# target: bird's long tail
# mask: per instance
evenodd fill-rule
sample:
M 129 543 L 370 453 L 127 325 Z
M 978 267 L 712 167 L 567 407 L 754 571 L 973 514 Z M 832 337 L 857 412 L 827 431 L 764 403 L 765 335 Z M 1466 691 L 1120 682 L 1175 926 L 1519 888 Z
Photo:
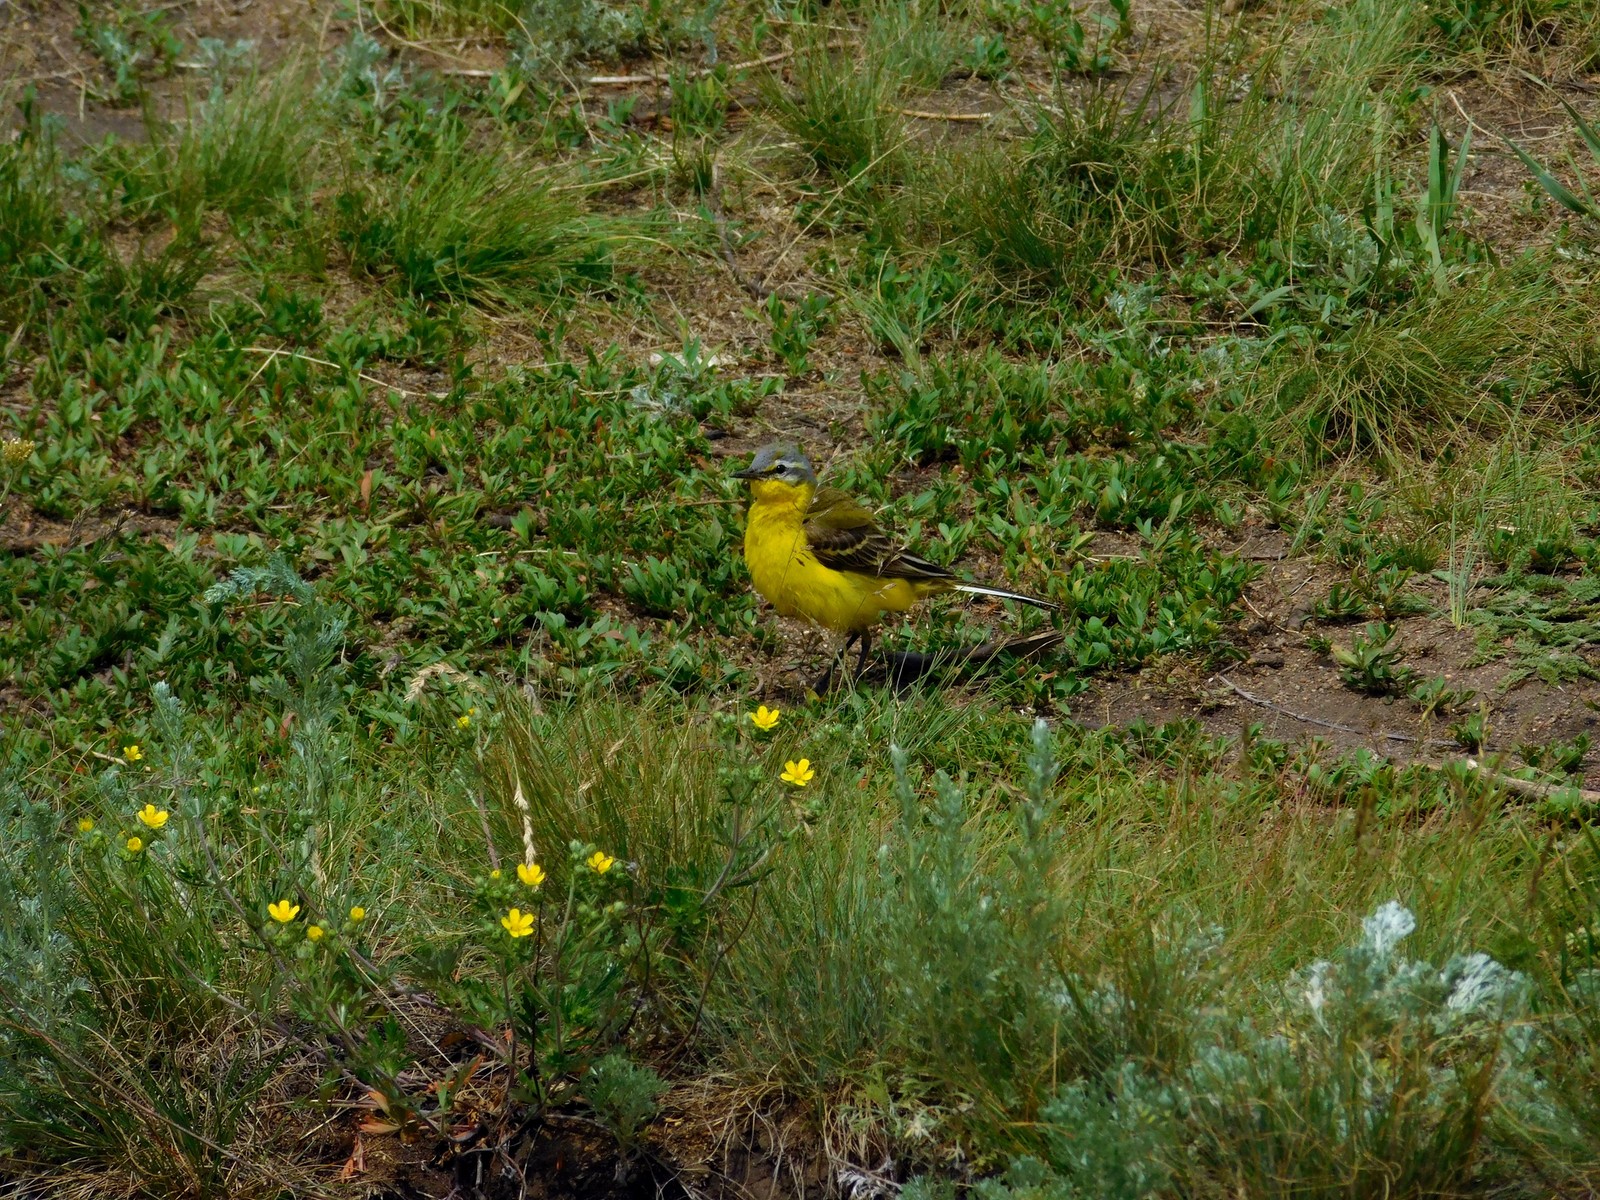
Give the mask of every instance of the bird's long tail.
M 1059 610 L 1060 606 L 1055 602 L 1024 594 L 982 585 L 967 583 L 955 583 L 950 590 L 969 594 L 994 597 L 1018 602 L 1042 609 L 1053 611 Z

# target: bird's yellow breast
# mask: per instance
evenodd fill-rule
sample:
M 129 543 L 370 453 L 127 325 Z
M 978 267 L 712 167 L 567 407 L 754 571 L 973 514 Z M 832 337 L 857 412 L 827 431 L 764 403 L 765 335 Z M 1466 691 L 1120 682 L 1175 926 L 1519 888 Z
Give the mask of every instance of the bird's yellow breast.
M 805 618 L 839 633 L 856 632 L 870 627 L 886 612 L 899 612 L 910 608 L 920 598 L 912 583 L 902 579 L 885 579 L 824 567 L 807 546 L 804 519 L 816 485 L 797 485 L 773 481 L 757 481 L 752 484 L 752 499 L 746 524 L 745 555 L 754 586 L 782 616 Z

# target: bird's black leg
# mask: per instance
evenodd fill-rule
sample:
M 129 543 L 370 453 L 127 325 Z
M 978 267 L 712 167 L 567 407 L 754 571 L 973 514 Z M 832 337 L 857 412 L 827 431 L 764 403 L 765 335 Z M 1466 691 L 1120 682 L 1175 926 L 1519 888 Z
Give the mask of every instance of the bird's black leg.
M 855 672 L 855 679 L 859 680 L 863 674 L 868 658 L 872 640 L 870 630 L 864 630 L 861 634 L 861 647 Z
M 834 673 L 860 634 L 852 633 L 843 644 L 829 666 L 811 689 L 819 695 L 825 694 L 829 687 Z

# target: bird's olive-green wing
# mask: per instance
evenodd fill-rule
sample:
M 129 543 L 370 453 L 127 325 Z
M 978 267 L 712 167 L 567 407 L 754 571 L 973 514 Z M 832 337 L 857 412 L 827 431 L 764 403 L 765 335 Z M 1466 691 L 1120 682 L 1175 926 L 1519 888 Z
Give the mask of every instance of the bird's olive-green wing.
M 872 514 L 842 491 L 832 488 L 820 488 L 815 495 L 806 513 L 805 530 L 808 546 L 822 564 L 833 569 L 885 578 L 942 579 L 951 577 L 949 572 L 898 547 L 879 529 Z

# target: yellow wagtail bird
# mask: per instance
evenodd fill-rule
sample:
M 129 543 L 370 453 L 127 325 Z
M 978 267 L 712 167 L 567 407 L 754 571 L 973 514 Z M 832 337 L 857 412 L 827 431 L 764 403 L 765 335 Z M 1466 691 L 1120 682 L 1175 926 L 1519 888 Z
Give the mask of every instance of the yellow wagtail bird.
M 838 661 L 859 638 L 862 644 L 855 673 L 862 673 L 871 644 L 871 629 L 887 613 L 901 613 L 930 596 L 953 591 L 1012 600 L 1052 611 L 1060 607 L 1053 602 L 1024 594 L 960 580 L 948 570 L 899 548 L 877 527 L 872 514 L 839 489 L 820 487 L 810 460 L 794 445 L 774 442 L 758 450 L 749 466 L 734 475 L 749 482 L 751 497 L 745 533 L 745 555 L 755 588 L 782 616 L 801 617 L 848 638 L 815 690 L 824 691 Z

